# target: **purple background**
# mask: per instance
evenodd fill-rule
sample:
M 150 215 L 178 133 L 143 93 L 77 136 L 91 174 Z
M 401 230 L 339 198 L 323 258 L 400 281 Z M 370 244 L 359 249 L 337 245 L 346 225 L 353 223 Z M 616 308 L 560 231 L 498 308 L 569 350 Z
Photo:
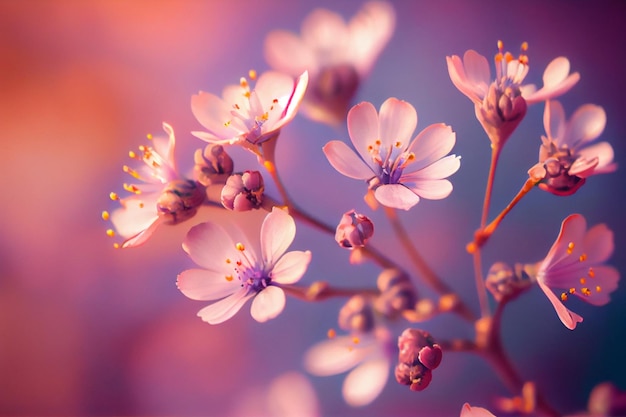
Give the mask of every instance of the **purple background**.
M 189 167 L 193 150 L 203 145 L 187 132 L 201 128 L 190 112 L 189 97 L 200 89 L 217 93 L 251 69 L 267 70 L 262 51 L 264 36 L 275 27 L 299 32 L 300 22 L 313 7 L 305 1 L 14 1 L 0 1 L 0 232 L 0 415 L 236 415 L 252 392 L 287 370 L 301 370 L 301 353 L 335 326 L 340 299 L 316 305 L 289 299 L 281 317 L 262 325 L 251 320 L 247 305 L 234 319 L 217 327 L 204 324 L 194 315 L 205 304 L 187 299 L 175 288 L 175 275 L 192 265 L 179 246 L 189 224 L 162 230 L 141 249 L 114 251 L 99 213 L 115 208 L 107 193 L 122 190 L 127 151 L 143 143 L 146 132 L 159 133 L 162 120 L 171 123 L 177 133 L 179 164 Z M 563 218 L 574 211 L 584 214 L 590 225 L 605 221 L 615 232 L 616 249 L 610 263 L 626 272 L 624 203 L 626 52 L 622 26 L 626 18 L 626 4 L 621 1 L 534 1 L 516 2 L 477 1 L 395 2 L 398 29 L 356 97 L 379 105 L 391 95 L 412 102 L 419 114 L 418 130 L 436 122 L 449 123 L 458 134 L 454 152 L 463 156 L 461 170 L 451 178 L 456 190 L 443 201 L 424 201 L 401 217 L 432 266 L 477 310 L 471 260 L 463 249 L 478 224 L 489 159 L 489 143 L 474 117 L 471 103 L 450 83 L 444 57 L 473 49 L 490 58 L 500 38 L 514 54 L 523 40 L 528 42 L 531 69 L 526 81 L 540 84 L 543 69 L 554 56 L 567 55 L 582 81 L 562 99 L 568 115 L 585 102 L 604 106 L 609 121 L 601 139 L 612 142 L 620 169 L 616 174 L 593 177 L 575 196 L 560 198 L 535 190 L 511 213 L 484 252 L 485 271 L 493 261 L 534 262 L 546 255 Z M 565 413 L 584 409 L 590 388 L 607 379 L 626 389 L 625 331 L 626 291 L 623 284 L 613 295 L 613 302 L 601 308 L 571 304 L 586 319 L 573 333 L 565 329 L 537 287 L 519 299 L 505 314 L 506 345 L 525 379 L 535 381 L 555 407 Z M 448 354 L 426 392 L 414 393 L 390 380 L 382 396 L 366 409 L 351 409 L 344 404 L 339 390 L 344 376 L 312 379 L 326 416 L 380 416 L 457 415 L 464 401 L 488 407 L 493 396 L 509 395 L 482 359 L 462 354 Z M 281 133 L 277 161 L 294 200 L 327 222 L 334 223 L 350 208 L 367 211 L 362 199 L 364 185 L 334 172 L 320 150 L 329 139 L 349 140 L 344 126 L 333 130 L 299 117 Z M 516 193 L 537 158 L 544 106 L 536 104 L 505 147 L 494 192 L 492 216 Z M 301 225 L 293 248 L 313 250 L 313 262 L 302 283 L 323 279 L 349 286 L 372 285 L 379 269 L 372 265 L 349 267 L 346 254 L 328 237 Z M 441 317 L 423 326 L 439 338 L 471 337 L 472 331 L 453 317 Z M 382 213 L 375 213 L 376 233 L 373 243 L 408 267 L 401 248 L 396 248 Z M 360 5 L 356 2 L 320 1 L 319 5 L 352 17 Z M 254 158 L 236 152 L 238 169 L 254 169 Z M 205 219 L 220 215 L 205 211 L 200 218 Z

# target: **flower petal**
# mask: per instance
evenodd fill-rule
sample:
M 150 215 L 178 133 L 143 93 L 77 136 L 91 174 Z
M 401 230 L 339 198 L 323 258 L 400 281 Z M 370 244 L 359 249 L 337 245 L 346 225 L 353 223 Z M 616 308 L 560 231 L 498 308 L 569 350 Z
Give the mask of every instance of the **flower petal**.
M 381 105 L 379 116 L 379 138 L 382 143 L 381 148 L 388 149 L 391 145 L 392 149 L 399 148 L 395 144 L 399 142 L 401 148 L 408 147 L 409 143 L 417 125 L 418 119 L 417 113 L 415 109 L 410 103 L 394 98 L 389 98 Z
M 182 245 L 184 250 L 196 264 L 206 269 L 218 272 L 226 271 L 226 260 L 237 258 L 239 254 L 235 249 L 235 245 L 228 233 L 220 226 L 214 223 L 207 222 L 196 225 L 190 229 L 185 238 Z
M 466 403 L 465 403 L 462 408 L 461 412 L 460 417 L 496 417 L 486 409 L 481 407 L 473 407 Z
M 220 98 L 212 94 L 200 91 L 198 94 L 192 96 L 191 103 L 192 112 L 200 124 L 206 128 L 208 132 L 218 138 L 225 139 L 233 138 L 237 134 L 229 127 L 224 124 L 232 119 L 231 112 L 231 104 L 225 102 Z
M 234 280 L 228 281 L 223 273 L 201 269 L 189 269 L 179 274 L 177 278 L 177 288 L 187 297 L 194 300 L 214 300 L 223 298 L 236 292 L 240 288 L 240 284 L 239 280 Z
M 364 343 L 363 339 L 358 345 L 355 345 L 352 337 L 348 336 L 337 336 L 335 338 L 318 343 L 305 352 L 304 359 L 304 367 L 310 373 L 317 376 L 327 376 L 342 373 L 352 368 L 365 359 L 370 353 L 371 344 L 364 348 Z
M 538 271 L 544 272 L 557 266 L 566 266 L 578 261 L 578 257 L 582 252 L 583 248 L 582 246 L 584 237 L 586 230 L 586 220 L 581 214 L 572 214 L 565 219 L 562 223 L 560 231 L 558 236 L 540 267 Z M 569 248 L 569 243 L 573 243 L 573 248 Z M 547 286 L 551 284 L 546 282 Z
M 369 404 L 381 393 L 385 386 L 388 379 L 390 364 L 388 360 L 384 358 L 379 358 L 364 362 L 349 373 L 344 381 L 342 391 L 345 401 L 352 406 L 363 406 Z
M 311 251 L 292 251 L 283 255 L 275 264 L 271 272 L 272 281 L 281 284 L 292 284 L 300 280 L 306 271 L 311 260 Z
M 252 302 L 251 311 L 252 317 L 258 322 L 263 322 L 276 317 L 283 311 L 286 303 L 286 298 L 283 290 L 278 287 L 270 285 L 258 293 Z
M 404 184 L 411 182 L 416 182 L 422 180 L 436 180 L 446 178 L 456 172 L 460 167 L 460 156 L 450 155 L 432 163 L 432 164 L 414 172 L 407 173 L 401 176 L 400 182 Z
M 597 174 L 614 172 L 617 168 L 617 164 L 613 163 L 614 155 L 614 151 L 609 142 L 600 142 L 589 146 L 585 147 L 577 152 L 578 156 L 587 160 L 591 159 L 598 158 L 598 165 L 594 168 L 593 175 Z
M 352 107 L 348 113 L 347 120 L 349 135 L 353 145 L 362 158 L 367 159 L 371 158 L 368 150 L 368 146 L 375 145 L 376 140 L 379 139 L 379 121 L 378 114 L 374 106 L 368 102 L 362 102 Z
M 559 147 L 565 145 L 564 141 L 565 137 L 566 123 L 566 118 L 564 108 L 559 101 L 554 100 L 546 103 L 543 117 L 544 127 L 549 140 L 554 140 Z
M 448 72 L 451 80 L 458 89 L 475 103 L 480 103 L 487 93 L 490 82 L 490 74 L 489 65 L 485 57 L 472 50 L 468 50 L 464 55 L 463 60 L 458 56 L 446 57 Z
M 543 77 L 544 86 L 540 89 L 535 91 L 523 91 L 523 96 L 529 105 L 531 104 L 552 99 L 561 95 L 568 91 L 580 80 L 580 73 L 575 73 L 568 75 L 570 70 L 570 64 L 568 59 L 564 57 L 558 57 L 549 63 L 544 72 Z
M 233 317 L 250 298 L 254 297 L 254 293 L 246 295 L 246 290 L 242 287 L 239 291 L 200 310 L 197 315 L 204 321 L 210 324 L 219 324 Z
M 377 201 L 384 206 L 406 210 L 408 210 L 419 202 L 420 198 L 415 193 L 405 186 L 401 184 L 386 184 L 378 187 L 375 191 L 375 196 Z
M 582 317 L 566 308 L 564 305 L 548 286 L 538 279 L 537 282 L 540 287 L 549 300 L 551 302 L 557 313 L 557 314 L 562 322 L 568 329 L 573 330 L 579 322 L 583 321 Z
M 276 30 L 269 33 L 266 38 L 264 44 L 264 51 L 265 59 L 272 68 L 292 76 L 296 76 L 306 70 L 315 71 L 317 63 L 313 51 L 297 36 L 291 32 L 279 30 Z
M 261 250 L 265 267 L 272 268 L 274 264 L 285 252 L 295 237 L 296 229 L 295 223 L 292 217 L 285 210 L 275 207 L 271 211 L 265 218 L 262 224 L 260 234 Z
M 414 182 L 409 182 L 405 183 L 413 193 L 417 194 L 419 197 L 432 200 L 437 200 L 445 198 L 450 195 L 453 189 L 452 183 L 444 179 L 439 180 L 418 180 Z
M 578 108 L 571 117 L 567 125 L 567 129 L 565 135 L 567 139 L 567 144 L 572 148 L 577 147 L 585 143 L 596 139 L 603 131 L 607 122 L 605 110 L 599 106 L 591 104 L 586 104 Z
M 430 125 L 420 132 L 409 146 L 408 150 L 414 154 L 415 158 L 410 166 L 412 171 L 416 170 L 429 165 L 447 155 L 454 146 L 456 141 L 456 134 L 452 131 L 451 127 L 442 123 L 438 123 Z
M 574 294 L 584 301 L 593 305 L 599 306 L 607 304 L 610 300 L 610 294 L 617 289 L 620 273 L 616 268 L 606 265 L 593 266 L 594 276 L 595 277 L 587 279 L 588 288 L 590 292 L 586 296 L 582 293 L 577 292 Z
M 303 20 L 301 28 L 301 34 L 303 41 L 319 55 L 325 53 L 331 55 L 326 57 L 329 62 L 333 63 L 333 58 L 336 60 L 342 57 L 339 55 L 332 55 L 333 51 L 336 54 L 343 52 L 343 47 L 348 39 L 348 33 L 347 26 L 343 18 L 338 14 L 325 9 L 317 9 L 312 12 Z
M 323 147 L 323 151 L 331 165 L 340 173 L 351 178 L 365 180 L 372 178 L 375 174 L 367 164 L 350 148 L 343 142 L 335 140 L 328 143 Z

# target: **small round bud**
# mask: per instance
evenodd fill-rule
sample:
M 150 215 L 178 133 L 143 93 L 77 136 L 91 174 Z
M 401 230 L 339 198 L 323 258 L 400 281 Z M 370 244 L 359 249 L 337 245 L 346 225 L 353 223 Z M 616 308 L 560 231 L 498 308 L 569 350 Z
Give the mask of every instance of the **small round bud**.
M 259 171 L 244 171 L 246 172 L 233 174 L 227 179 L 226 183 L 222 189 L 221 196 L 222 205 L 227 208 L 236 211 L 246 211 L 259 208 L 263 201 L 264 184 L 262 176 Z
M 363 247 L 372 236 L 374 231 L 374 226 L 371 220 L 366 216 L 356 213 L 355 210 L 351 210 L 343 215 L 341 220 L 336 230 L 335 239 L 338 243 L 341 246 L 348 249 L 353 249 L 356 247 Z
M 157 211 L 160 216 L 167 216 L 166 224 L 176 224 L 188 219 L 195 215 L 198 209 L 205 200 L 205 192 L 203 187 L 194 181 L 190 180 L 174 180 L 167 184 L 157 201 Z
M 374 328 L 374 319 L 373 310 L 370 302 L 364 296 L 356 295 L 349 299 L 339 311 L 338 323 L 340 328 L 350 332 L 357 332 L 362 333 L 370 331 Z
M 437 344 L 429 333 L 423 330 L 410 328 L 404 330 L 398 339 L 398 345 L 399 351 L 398 358 L 399 362 L 406 363 L 410 365 L 414 365 L 420 363 L 430 370 L 437 368 L 441 362 L 443 353 L 441 347 Z
M 213 144 L 209 144 L 203 149 L 197 149 L 194 154 L 194 170 L 193 168 L 194 178 L 200 183 L 206 186 L 217 183 L 224 183 L 228 177 L 232 174 L 234 167 L 233 159 L 229 156 L 221 145 Z
M 517 296 L 530 287 L 531 283 L 528 274 L 524 272 L 521 265 L 516 265 L 514 270 L 507 264 L 501 262 L 497 262 L 491 266 L 486 278 L 485 283 L 487 288 L 498 302 L 505 298 L 512 298 Z
M 432 371 L 420 364 L 412 366 L 404 363 L 400 363 L 396 365 L 394 373 L 398 383 L 409 386 L 410 390 L 415 391 L 421 391 L 428 387 L 432 379 Z
M 417 301 L 417 294 L 408 276 L 400 270 L 394 269 L 385 269 L 379 275 L 377 282 L 377 286 L 381 292 L 380 296 L 376 299 L 375 304 L 376 309 L 389 318 L 394 318 L 399 316 L 403 311 L 414 309 Z

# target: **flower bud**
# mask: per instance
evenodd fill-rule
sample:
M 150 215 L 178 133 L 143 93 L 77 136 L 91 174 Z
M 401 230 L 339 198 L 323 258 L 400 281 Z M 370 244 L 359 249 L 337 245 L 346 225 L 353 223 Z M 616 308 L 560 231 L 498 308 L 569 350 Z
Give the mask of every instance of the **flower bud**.
M 366 216 L 356 213 L 355 210 L 351 210 L 343 215 L 341 220 L 336 230 L 335 239 L 341 247 L 352 249 L 356 247 L 363 247 L 371 237 L 374 231 L 374 226 L 371 220 Z
M 394 373 L 398 383 L 409 386 L 410 390 L 415 391 L 421 391 L 428 387 L 432 379 L 432 372 L 421 364 L 414 365 L 412 366 L 404 363 L 400 363 L 396 365 Z
M 231 175 L 227 180 L 221 192 L 221 199 L 223 206 L 231 210 L 240 211 L 246 211 L 259 208 L 263 201 L 264 184 L 262 176 L 259 171 L 247 171 Z
M 205 191 L 203 187 L 194 181 L 190 180 L 175 180 L 168 183 L 157 200 L 157 211 L 160 216 L 167 216 L 166 224 L 176 224 L 188 219 L 195 215 L 198 209 L 205 200 Z
M 417 295 L 416 291 L 407 275 L 401 271 L 396 269 L 385 269 L 380 273 L 377 281 L 377 285 L 381 293 L 375 302 L 376 309 L 389 318 L 393 318 L 397 317 L 405 310 L 410 310 L 414 309 L 417 301 Z
M 207 186 L 216 183 L 224 183 L 228 177 L 232 174 L 234 167 L 233 159 L 229 156 L 221 145 L 213 144 L 209 144 L 203 149 L 197 149 L 194 154 L 194 178 L 203 185 Z
M 340 310 L 338 320 L 339 327 L 350 332 L 357 332 L 362 333 L 370 331 L 374 328 L 374 319 L 372 306 L 368 300 L 363 296 L 359 295 L 355 295 L 349 299 L 346 303 Z
M 527 108 L 527 104 L 518 87 L 512 86 L 508 86 L 501 88 L 493 82 L 490 86 L 487 94 L 482 103 L 476 106 L 475 111 L 477 117 L 493 144 L 501 147 L 506 141 L 517 127 L 526 114 Z
M 569 172 L 576 159 L 570 149 L 566 147 L 560 150 L 552 142 L 548 145 L 542 145 L 542 149 L 546 154 L 546 159 L 532 167 L 529 171 L 529 176 L 539 181 L 539 188 L 550 193 L 561 196 L 566 196 L 574 193 L 586 182 L 586 178 L 575 175 L 570 175 Z
M 530 287 L 531 283 L 528 275 L 523 269 L 522 264 L 516 264 L 514 271 L 508 264 L 501 262 L 497 262 L 492 265 L 487 275 L 485 282 L 487 288 L 498 302 L 505 298 L 512 299 Z
M 437 344 L 429 333 L 423 330 L 410 328 L 404 330 L 398 339 L 398 346 L 399 350 L 398 361 L 412 365 L 419 363 L 423 364 L 428 369 L 433 370 L 438 367 L 442 359 L 442 348 Z

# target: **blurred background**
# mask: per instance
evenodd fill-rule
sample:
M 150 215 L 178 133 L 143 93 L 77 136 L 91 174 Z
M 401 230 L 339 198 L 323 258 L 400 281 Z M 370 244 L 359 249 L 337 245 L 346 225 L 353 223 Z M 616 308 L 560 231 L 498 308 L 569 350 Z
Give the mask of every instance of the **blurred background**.
M 287 371 L 302 371 L 302 353 L 334 327 L 342 300 L 330 300 L 316 305 L 289 298 L 284 314 L 266 324 L 255 323 L 247 307 L 223 325 L 209 326 L 195 316 L 206 303 L 189 300 L 175 288 L 176 275 L 193 265 L 179 245 L 190 223 L 160 230 L 145 246 L 115 251 L 100 212 L 117 207 L 108 197 L 110 191 L 121 192 L 128 152 L 144 142 L 146 133 L 160 134 L 163 120 L 177 131 L 179 166 L 191 168 L 193 151 L 204 144 L 188 132 L 200 129 L 190 110 L 190 96 L 200 90 L 218 93 L 252 68 L 264 72 L 263 40 L 272 28 L 299 32 L 302 19 L 314 8 L 311 2 L 268 0 L 194 1 L 0 0 L 0 247 L 0 415 L 151 415 L 264 416 L 263 392 L 272 380 Z M 540 84 L 544 68 L 555 56 L 566 55 L 582 80 L 561 99 L 568 115 L 585 102 L 604 106 L 609 121 L 601 139 L 612 142 L 620 169 L 615 174 L 592 177 L 577 194 L 563 199 L 534 189 L 505 221 L 483 253 L 485 269 L 494 261 L 534 262 L 543 258 L 557 235 L 561 221 L 570 213 L 581 212 L 591 225 L 605 221 L 615 232 L 616 249 L 610 263 L 626 272 L 625 174 L 626 45 L 622 27 L 626 17 L 624 1 L 533 0 L 521 2 L 443 0 L 438 2 L 393 1 L 398 16 L 395 34 L 356 96 L 377 106 L 392 95 L 413 103 L 419 114 L 418 130 L 438 121 L 450 124 L 457 133 L 456 154 L 462 155 L 462 168 L 451 178 L 456 190 L 443 201 L 424 201 L 400 217 L 435 270 L 478 312 L 470 258 L 463 249 L 478 225 L 489 160 L 489 143 L 474 116 L 472 105 L 449 81 L 444 57 L 471 49 L 491 58 L 499 38 L 515 54 L 523 41 L 529 42 L 530 72 L 526 81 Z M 537 288 L 520 297 L 505 313 L 505 344 L 524 378 L 535 382 L 557 409 L 566 414 L 584 409 L 592 386 L 609 380 L 626 390 L 626 286 L 622 283 L 609 305 L 597 308 L 576 301 L 570 306 L 586 318 L 573 333 L 561 324 L 548 301 Z M 382 212 L 370 213 L 363 201 L 364 185 L 334 172 L 320 150 L 331 139 L 349 140 L 345 126 L 330 128 L 299 117 L 282 132 L 276 157 L 287 187 L 297 203 L 333 225 L 352 207 L 371 215 L 377 227 L 373 243 L 406 267 L 409 263 L 392 239 Z M 479 357 L 448 353 L 426 392 L 414 393 L 390 380 L 381 396 L 366 408 L 352 409 L 341 398 L 342 377 L 311 378 L 324 416 L 457 416 L 463 402 L 489 407 L 493 398 L 509 394 L 492 371 Z M 524 182 L 527 170 L 536 162 L 542 129 L 543 105 L 535 105 L 505 147 L 495 185 L 492 216 L 507 204 Z M 293 249 L 311 249 L 314 259 L 302 283 L 323 279 L 346 286 L 373 286 L 379 269 L 371 264 L 350 267 L 347 254 L 329 237 L 300 224 Z M 422 326 L 438 338 L 471 337 L 473 331 L 454 317 L 440 317 Z M 360 8 L 360 2 L 323 0 L 315 3 L 350 18 Z M 253 157 L 234 151 L 237 170 L 255 169 Z M 220 212 L 206 210 L 195 220 L 231 221 Z M 264 213 L 246 215 L 244 220 L 259 223 Z

